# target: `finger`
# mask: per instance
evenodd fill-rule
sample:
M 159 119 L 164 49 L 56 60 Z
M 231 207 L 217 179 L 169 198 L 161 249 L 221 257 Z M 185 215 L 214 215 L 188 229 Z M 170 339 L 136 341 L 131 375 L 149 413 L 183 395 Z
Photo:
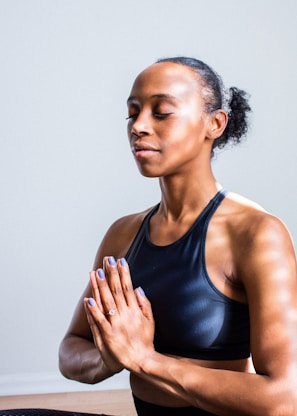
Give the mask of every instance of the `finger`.
M 129 265 L 128 264 L 125 258 L 121 258 L 117 263 L 122 290 L 124 296 L 127 304 L 129 306 L 137 306 L 138 302 L 137 302 L 130 273 Z
M 95 286 L 95 290 L 98 290 L 98 295 L 100 299 L 101 311 L 105 314 L 110 314 L 111 316 L 112 311 L 117 311 L 117 305 L 115 301 L 114 297 L 112 293 L 107 280 L 105 276 L 105 273 L 103 269 L 98 269 L 95 274 L 95 278 L 92 277 L 93 282 L 91 283 Z
M 91 298 L 85 298 L 84 303 L 88 319 L 89 324 L 93 335 L 94 343 L 101 355 L 101 357 L 106 366 L 111 369 L 112 372 L 116 373 L 124 369 L 117 359 L 112 354 L 108 349 L 103 339 L 102 333 L 101 333 L 100 329 L 96 323 L 91 312 L 92 308 L 89 304 Z
M 89 325 L 93 336 L 94 343 L 99 351 L 102 351 L 105 347 L 100 330 L 93 317 L 88 306 L 87 305 L 90 300 L 89 298 L 85 298 L 84 300 L 85 308 Z
M 90 325 L 94 325 L 99 328 L 98 329 L 100 334 L 106 334 L 110 333 L 111 327 L 112 329 L 111 323 L 108 318 L 109 316 L 102 311 L 98 306 L 93 298 L 85 298 L 85 306 L 87 310 L 91 317 L 90 321 Z
M 90 274 L 90 281 L 92 289 L 93 296 L 99 308 L 103 311 L 103 307 L 101 301 L 100 294 L 97 282 L 96 273 L 95 271 L 91 271 Z
M 103 261 L 104 269 L 106 274 L 106 278 L 113 298 L 117 308 L 118 308 L 119 312 L 125 310 L 127 306 L 126 298 L 123 287 L 122 282 L 122 274 L 124 266 L 121 265 L 122 259 L 117 261 L 112 257 L 105 257 Z M 127 271 L 129 274 L 129 270 L 127 266 Z M 132 283 L 131 286 L 132 289 Z
M 103 270 L 99 268 L 96 272 L 92 271 L 90 274 L 90 279 L 94 298 L 97 304 L 97 305 L 102 312 L 106 314 L 112 315 L 114 314 L 116 310 L 116 306 L 114 302 L 112 300 L 111 296 L 109 296 L 109 292 L 110 292 L 107 284 L 105 280 L 105 274 Z M 100 294 L 100 290 L 98 285 L 99 283 L 102 293 L 105 293 L 105 302 L 103 306 L 102 302 L 102 299 Z M 109 299 L 109 301 L 106 300 Z
M 89 325 L 92 327 L 97 325 L 93 316 L 93 315 L 95 312 L 95 304 L 97 308 L 97 306 L 95 300 L 92 298 L 84 298 L 84 306 L 88 321 Z M 97 326 L 98 330 L 100 329 Z M 91 313 L 91 309 L 92 307 L 92 311 Z
M 100 332 L 98 327 L 95 322 L 92 315 L 86 305 L 86 303 L 90 300 L 87 298 L 84 299 L 84 304 L 87 317 L 88 322 L 92 332 L 93 336 L 94 340 L 95 339 L 95 335 L 98 335 L 99 331 Z
M 154 319 L 151 304 L 147 297 L 146 296 L 144 290 L 140 287 L 138 287 L 135 291 L 136 298 L 139 306 L 142 311 L 143 314 L 148 320 L 153 321 L 154 321 Z

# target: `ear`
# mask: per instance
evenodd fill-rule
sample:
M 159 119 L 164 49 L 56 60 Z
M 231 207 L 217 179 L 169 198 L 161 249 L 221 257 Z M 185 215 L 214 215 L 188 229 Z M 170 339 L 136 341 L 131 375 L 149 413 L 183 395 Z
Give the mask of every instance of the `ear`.
M 206 137 L 211 140 L 214 140 L 222 135 L 225 129 L 228 122 L 228 116 L 227 114 L 224 110 L 220 109 L 209 115 L 209 124 Z

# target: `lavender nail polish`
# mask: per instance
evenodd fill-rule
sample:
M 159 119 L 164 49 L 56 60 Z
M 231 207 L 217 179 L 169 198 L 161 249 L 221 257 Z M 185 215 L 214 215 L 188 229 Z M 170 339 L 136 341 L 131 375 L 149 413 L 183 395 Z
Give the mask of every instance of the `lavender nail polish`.
M 127 267 L 127 262 L 125 258 L 121 258 L 120 261 L 121 266 L 125 267 L 126 265 Z
M 114 266 L 116 265 L 116 262 L 113 256 L 110 256 L 108 259 L 108 261 L 109 265 Z
M 146 296 L 145 295 L 145 293 L 141 286 L 139 286 L 138 289 L 139 292 L 142 297 Z
M 100 280 L 103 280 L 105 278 L 105 274 L 103 269 L 98 269 L 98 270 L 97 274 Z
M 89 304 L 92 308 L 95 304 L 95 302 L 93 298 L 89 298 L 88 301 Z

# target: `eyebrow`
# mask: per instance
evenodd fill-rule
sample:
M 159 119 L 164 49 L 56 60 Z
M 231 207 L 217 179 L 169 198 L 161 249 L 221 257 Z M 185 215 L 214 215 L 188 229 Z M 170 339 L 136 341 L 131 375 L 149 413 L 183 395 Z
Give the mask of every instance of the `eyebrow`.
M 163 93 L 158 93 L 160 94 L 155 94 L 150 97 L 151 98 L 167 99 L 171 99 L 176 100 L 178 99 L 174 96 L 169 94 Z M 132 96 L 129 96 L 127 100 L 127 104 L 134 101 L 137 101 L 136 97 Z

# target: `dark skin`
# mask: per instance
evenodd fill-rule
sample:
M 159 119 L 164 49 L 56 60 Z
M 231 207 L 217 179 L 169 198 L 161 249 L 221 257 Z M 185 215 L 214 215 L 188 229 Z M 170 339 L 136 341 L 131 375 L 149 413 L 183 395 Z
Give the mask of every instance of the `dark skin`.
M 161 405 L 179 407 L 193 405 L 221 416 L 240 415 L 281 415 L 292 416 L 297 414 L 297 293 L 296 258 L 290 235 L 281 221 L 268 213 L 256 204 L 230 192 L 221 204 L 210 221 L 206 243 L 206 264 L 208 273 L 215 286 L 229 298 L 249 304 L 251 328 L 251 348 L 253 360 L 207 361 L 168 356 L 156 352 L 153 345 L 154 327 L 153 312 L 148 299 L 137 289 L 133 289 L 128 265 L 122 260 L 110 265 L 108 255 L 120 260 L 124 257 L 147 211 L 120 219 L 110 227 L 98 251 L 89 284 L 75 312 L 72 322 L 60 348 L 60 364 L 62 372 L 68 377 L 87 382 L 98 382 L 125 368 L 131 372 L 131 388 L 135 395 L 144 400 Z M 213 175 L 210 162 L 213 141 L 220 136 L 227 123 L 227 116 L 222 109 L 207 115 L 204 110 L 204 98 L 201 82 L 189 67 L 171 63 L 154 64 L 141 73 L 134 83 L 128 103 L 129 117 L 128 132 L 131 148 L 141 174 L 151 177 L 159 177 L 162 195 L 160 208 L 150 221 L 150 237 L 153 244 L 164 245 L 174 242 L 185 233 L 220 187 Z M 111 309 L 116 309 L 116 314 L 111 316 L 106 313 Z

